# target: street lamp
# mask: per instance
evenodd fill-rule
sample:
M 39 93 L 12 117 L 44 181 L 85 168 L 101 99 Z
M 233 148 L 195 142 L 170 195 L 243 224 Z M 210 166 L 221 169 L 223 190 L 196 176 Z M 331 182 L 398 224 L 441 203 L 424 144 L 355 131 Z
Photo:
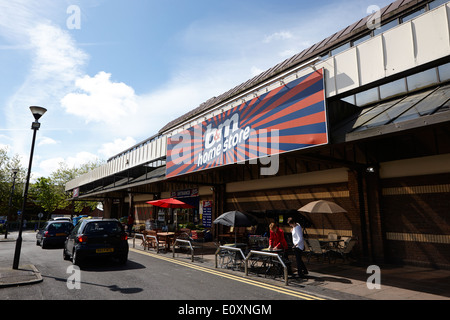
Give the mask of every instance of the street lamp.
M 36 106 L 31 106 L 30 109 L 35 119 L 35 120 L 32 124 L 31 128 L 33 131 L 33 135 L 29 163 L 26 181 L 23 195 L 23 199 L 22 208 L 19 221 L 19 233 L 16 242 L 16 244 L 13 265 L 13 269 L 18 269 L 19 264 L 22 241 L 23 220 L 23 216 L 25 212 L 25 210 L 27 199 L 29 183 L 31 173 L 32 161 L 33 157 L 36 134 L 40 127 L 40 123 L 38 121 L 41 117 L 47 110 L 44 108 Z
M 7 219 L 5 225 L 5 234 L 4 239 L 7 239 L 8 229 L 8 222 L 10 218 L 10 213 L 12 205 L 12 200 L 15 188 L 15 182 L 16 176 L 19 171 L 19 169 L 14 169 L 11 169 L 11 171 L 13 175 L 13 182 L 10 195 L 8 209 Z

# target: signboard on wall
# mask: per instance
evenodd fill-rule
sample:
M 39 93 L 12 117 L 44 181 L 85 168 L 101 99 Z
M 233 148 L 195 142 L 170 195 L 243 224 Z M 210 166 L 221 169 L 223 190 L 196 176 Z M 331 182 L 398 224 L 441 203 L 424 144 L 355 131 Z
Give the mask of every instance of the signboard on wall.
M 318 70 L 258 96 L 207 120 L 168 138 L 167 147 L 166 177 L 176 176 L 225 165 L 253 160 L 286 152 L 322 145 L 328 142 L 323 74 L 323 70 Z
M 202 201 L 202 225 L 205 227 L 211 227 L 212 223 L 212 202 L 210 201 Z

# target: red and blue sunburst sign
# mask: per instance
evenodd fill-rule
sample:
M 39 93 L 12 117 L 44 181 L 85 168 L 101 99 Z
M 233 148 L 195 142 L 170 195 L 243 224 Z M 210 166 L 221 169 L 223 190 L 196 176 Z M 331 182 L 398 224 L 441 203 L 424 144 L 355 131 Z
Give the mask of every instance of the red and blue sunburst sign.
M 166 177 L 171 177 L 186 174 L 219 166 L 243 162 L 287 152 L 322 145 L 328 143 L 323 73 L 321 69 L 297 79 L 245 102 L 231 109 L 168 138 L 167 147 L 166 170 Z

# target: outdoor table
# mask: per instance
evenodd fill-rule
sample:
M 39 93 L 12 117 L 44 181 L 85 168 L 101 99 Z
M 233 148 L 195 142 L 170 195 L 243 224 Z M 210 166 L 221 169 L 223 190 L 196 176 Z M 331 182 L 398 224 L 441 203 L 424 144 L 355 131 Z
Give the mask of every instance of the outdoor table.
M 230 268 L 235 269 L 236 267 L 241 268 L 242 266 L 242 262 L 246 259 L 242 248 L 246 248 L 246 244 L 242 243 L 231 243 L 220 246 L 216 254 L 219 253 L 221 267 Z
M 256 257 L 251 259 L 252 263 L 251 264 L 251 268 L 257 270 L 259 269 L 263 271 L 265 277 L 271 273 L 274 269 L 273 275 L 276 276 L 279 274 L 283 274 L 282 270 L 279 265 L 280 264 L 278 259 L 270 256 L 262 255 L 256 255 Z M 273 249 L 265 248 L 260 251 L 262 252 L 275 253 L 280 256 L 283 251 L 282 249 Z M 258 274 L 260 272 L 255 272 Z
M 331 240 L 327 238 L 320 238 L 322 239 L 318 239 L 321 245 L 325 245 L 329 248 L 333 248 L 337 247 L 338 243 L 342 240 L 337 239 L 335 240 Z
M 228 243 L 223 245 L 224 246 L 239 248 L 246 248 L 247 246 L 247 244 L 243 243 Z
M 163 238 L 160 240 L 165 241 L 168 250 L 170 250 L 170 242 L 173 238 L 175 234 L 174 232 L 160 232 L 156 234 L 158 235 L 156 236 Z

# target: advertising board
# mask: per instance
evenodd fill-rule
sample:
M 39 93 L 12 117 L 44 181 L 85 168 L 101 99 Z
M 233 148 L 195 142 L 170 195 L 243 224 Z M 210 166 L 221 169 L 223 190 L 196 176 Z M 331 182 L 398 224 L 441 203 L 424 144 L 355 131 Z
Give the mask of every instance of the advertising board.
M 294 80 L 275 89 L 269 91 L 189 128 L 168 138 L 167 146 L 166 177 L 172 177 L 229 164 L 244 163 L 248 160 L 256 164 L 256 160 L 291 151 L 322 145 L 328 143 L 327 122 L 324 91 L 323 70 L 321 69 Z

